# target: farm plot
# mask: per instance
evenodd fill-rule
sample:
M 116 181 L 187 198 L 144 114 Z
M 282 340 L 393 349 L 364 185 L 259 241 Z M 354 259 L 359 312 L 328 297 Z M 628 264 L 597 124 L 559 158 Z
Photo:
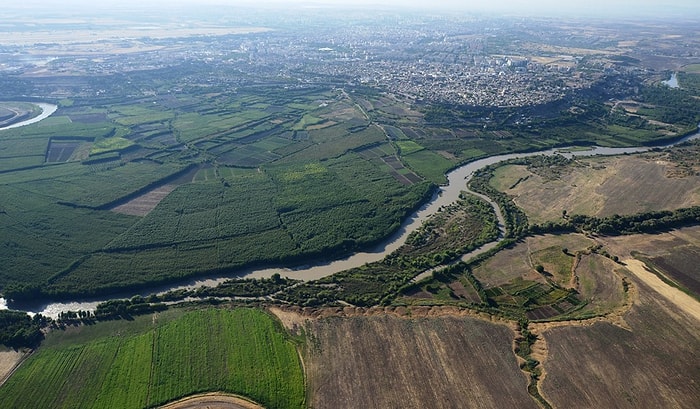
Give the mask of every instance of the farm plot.
M 76 122 L 90 124 L 107 122 L 108 120 L 106 113 L 83 113 L 79 114 L 69 114 L 68 116 L 72 122 Z
M 306 328 L 308 340 L 305 356 L 305 363 L 308 379 L 310 406 L 318 409 L 346 407 L 379 408 L 501 408 L 506 407 L 537 408 L 536 404 L 527 393 L 526 379 L 519 369 L 512 350 L 513 331 L 506 326 L 464 317 L 402 318 L 386 314 L 371 316 L 330 317 L 309 321 Z
M 39 168 L 0 176 L 0 184 L 12 185 L 43 196 L 50 197 L 57 201 L 82 206 L 87 206 L 96 208 L 106 205 L 174 175 L 183 170 L 185 165 L 171 164 L 159 164 L 151 162 L 130 162 L 120 166 L 116 164 L 104 168 L 89 166 L 71 162 L 51 166 L 51 168 Z
M 434 152 L 426 150 L 419 150 L 407 155 L 401 156 L 405 164 L 412 170 L 423 177 L 437 184 L 442 184 L 448 182 L 445 174 L 448 170 L 454 167 L 455 163 Z
M 358 151 L 358 154 L 364 158 L 386 169 L 396 180 L 405 185 L 409 185 L 423 181 L 423 179 L 404 166 L 402 162 L 398 158 L 393 148 L 390 144 L 382 144 L 380 145 Z
M 171 311 L 155 316 L 139 317 L 133 322 L 106 323 L 51 333 L 43 346 L 25 362 L 0 390 L 0 407 L 104 408 L 139 408 L 157 406 L 198 392 L 219 391 L 246 396 L 269 408 L 302 408 L 305 399 L 303 374 L 295 347 L 270 317 L 262 311 L 250 309 L 222 310 L 209 309 L 190 312 Z
M 565 327 L 548 329 L 541 333 L 548 345 L 547 356 L 543 364 L 547 373 L 540 385 L 542 393 L 554 407 L 598 408 L 603 407 L 630 408 L 692 408 L 697 407 L 700 387 L 694 380 L 699 379 L 698 352 L 700 348 L 700 324 L 693 318 L 679 313 L 678 308 L 657 295 L 648 287 L 635 279 L 633 284 L 639 288 L 639 296 L 632 308 L 623 318 L 627 328 L 623 328 L 607 323 L 599 323 L 589 326 Z
M 527 317 L 536 320 L 547 319 L 566 314 L 573 314 L 578 317 L 603 314 L 623 305 L 626 300 L 621 274 L 614 272 L 621 267 L 609 259 L 593 252 L 595 242 L 579 234 L 552 236 L 552 235 L 529 237 L 515 247 L 501 251 L 497 257 L 493 257 L 475 267 L 472 274 L 484 291 L 484 295 L 497 304 L 499 309 L 516 312 L 525 311 Z
M 139 216 L 145 216 L 151 211 L 169 194 L 177 187 L 177 185 L 171 184 L 165 184 L 147 192 L 123 204 L 121 204 L 111 209 L 114 212 L 128 215 Z
M 52 140 L 49 143 L 45 161 L 48 163 L 67 162 L 79 146 L 86 141 Z
M 622 157 L 582 159 L 577 161 L 577 165 L 564 170 L 563 174 L 553 177 L 545 177 L 529 170 L 524 166 L 507 166 L 499 169 L 491 183 L 499 190 L 513 196 L 516 204 L 524 210 L 531 221 L 541 223 L 550 220 L 560 220 L 564 209 L 570 214 L 580 214 L 603 217 L 618 214 L 624 215 L 659 210 L 673 210 L 700 204 L 700 177 L 693 172 L 685 174 L 680 177 L 669 177 L 669 173 L 675 169 L 675 165 L 662 157 L 631 155 Z
M 675 230 L 671 232 L 653 235 L 642 234 L 618 237 L 605 237 L 601 239 L 613 254 L 617 254 L 622 258 L 636 258 L 642 260 L 653 268 L 654 272 L 667 282 L 682 289 L 696 297 L 700 297 L 700 271 L 697 267 L 700 263 L 700 226 L 696 226 Z
M 663 272 L 680 286 L 690 291 L 698 297 L 700 297 L 700 271 L 697 266 L 700 266 L 700 248 L 687 246 L 682 248 L 674 248 L 670 250 L 668 255 L 655 257 L 650 260 L 652 265 Z

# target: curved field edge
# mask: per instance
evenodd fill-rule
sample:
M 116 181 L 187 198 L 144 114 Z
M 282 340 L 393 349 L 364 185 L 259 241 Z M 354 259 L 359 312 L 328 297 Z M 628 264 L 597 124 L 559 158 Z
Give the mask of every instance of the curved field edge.
M 200 409 L 215 407 L 219 409 L 264 409 L 263 407 L 240 396 L 222 393 L 205 393 L 186 397 L 174 402 L 169 403 L 158 408 L 161 409 Z
M 22 365 L 0 390 L 0 407 L 102 408 L 139 408 L 156 406 L 198 393 L 219 391 L 247 397 L 269 408 L 303 408 L 305 403 L 304 376 L 295 343 L 272 317 L 258 309 L 237 308 L 188 311 L 178 309 L 129 321 L 115 322 L 69 328 L 49 334 L 44 345 Z
M 540 352 L 546 375 L 540 383 L 541 394 L 555 407 L 569 407 L 586 408 L 609 407 L 625 408 L 654 407 L 694 408 L 699 404 L 700 388 L 695 380 L 700 377 L 698 354 L 700 350 L 699 321 L 678 307 L 674 300 L 662 297 L 642 279 L 633 274 L 631 278 L 633 284 L 639 289 L 629 311 L 625 313 L 621 323 L 597 320 L 589 324 L 548 326 L 544 324 L 537 330 L 546 343 Z

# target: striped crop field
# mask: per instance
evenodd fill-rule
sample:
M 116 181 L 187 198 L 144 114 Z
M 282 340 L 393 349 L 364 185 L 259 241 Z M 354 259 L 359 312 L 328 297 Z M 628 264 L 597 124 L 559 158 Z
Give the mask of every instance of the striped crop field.
M 51 333 L 44 346 L 37 350 L 0 389 L 0 408 L 141 408 L 157 406 L 192 394 L 210 391 L 220 391 L 245 396 L 268 408 L 303 408 L 305 403 L 304 376 L 295 345 L 271 317 L 261 310 L 240 308 L 235 310 L 211 309 L 172 314 L 167 312 L 158 316 L 140 317 L 134 322 L 119 322 L 116 329 L 99 328 L 115 325 L 108 323 Z M 73 337 L 65 342 L 50 338 Z M 81 331 L 78 337 L 70 332 Z

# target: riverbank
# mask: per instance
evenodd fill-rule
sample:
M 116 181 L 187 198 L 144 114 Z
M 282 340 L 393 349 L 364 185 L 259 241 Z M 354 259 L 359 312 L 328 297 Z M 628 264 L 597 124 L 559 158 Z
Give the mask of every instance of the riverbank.
M 31 103 L 38 106 L 39 106 L 42 111 L 38 116 L 19 122 L 9 125 L 2 127 L 0 127 L 0 131 L 10 129 L 16 128 L 28 125 L 39 122 L 47 118 L 57 111 L 58 106 L 53 104 L 43 103 Z
M 617 155 L 644 152 L 655 147 L 642 147 L 614 148 L 592 147 L 586 150 L 566 148 L 554 148 L 542 151 L 500 155 L 482 159 L 463 165 L 447 174 L 448 184 L 439 188 L 430 201 L 421 207 L 405 221 L 397 232 L 384 242 L 367 252 L 359 252 L 343 259 L 292 268 L 286 267 L 278 267 L 254 268 L 238 271 L 233 274 L 211 276 L 193 279 L 171 285 L 158 285 L 139 291 L 88 300 L 79 300 L 64 302 L 51 302 L 35 305 L 9 306 L 55 318 L 63 311 L 93 311 L 98 304 L 112 299 L 129 298 L 135 294 L 146 296 L 153 293 L 162 294 L 170 291 L 191 290 L 204 286 L 213 287 L 233 277 L 240 278 L 269 278 L 276 274 L 298 280 L 307 281 L 317 280 L 349 269 L 359 267 L 368 263 L 380 261 L 403 245 L 410 234 L 417 229 L 442 207 L 448 206 L 458 200 L 460 192 L 467 190 L 467 184 L 474 173 L 486 166 L 495 164 L 506 160 L 541 155 L 551 155 L 560 154 L 567 157 L 602 155 Z M 468 254 L 469 258 L 480 255 L 496 246 L 499 241 L 494 241 Z M 668 147 L 692 139 L 699 138 L 700 134 L 697 133 L 660 147 Z M 0 299 L 0 308 L 8 308 L 6 300 Z M 489 202 L 498 215 L 501 211 L 495 203 Z

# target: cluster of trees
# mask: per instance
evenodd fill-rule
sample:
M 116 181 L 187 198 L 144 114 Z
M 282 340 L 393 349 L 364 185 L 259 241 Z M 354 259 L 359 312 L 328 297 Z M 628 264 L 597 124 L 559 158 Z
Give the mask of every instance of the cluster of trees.
M 667 123 L 683 125 L 694 129 L 700 121 L 700 99 L 698 99 L 696 93 L 682 88 L 673 88 L 663 85 L 649 86 L 643 88 L 639 100 L 655 107 L 647 109 L 641 109 L 640 113 L 651 118 Z
M 694 207 L 679 209 L 675 211 L 655 211 L 626 216 L 614 215 L 609 217 L 599 218 L 581 215 L 572 215 L 568 217 L 568 223 L 578 230 L 607 235 L 614 235 L 644 233 L 655 233 L 686 226 L 700 223 L 700 206 L 694 206 Z
M 212 288 L 208 287 L 202 287 L 199 289 L 189 292 L 188 296 L 203 297 L 259 297 L 274 294 L 300 281 L 280 276 L 280 273 L 274 273 L 270 279 L 236 279 L 228 280 Z
M 506 227 L 506 238 L 518 239 L 527 235 L 528 227 L 528 219 L 526 215 L 511 199 L 508 195 L 497 190 L 488 183 L 492 177 L 495 167 L 491 166 L 487 166 L 474 174 L 473 179 L 469 182 L 469 186 L 472 190 L 485 195 L 489 197 L 497 203 L 501 210 L 505 219 Z
M 33 318 L 24 312 L 8 310 L 0 310 L 0 343 L 8 347 L 17 349 L 26 347 L 31 348 L 37 347 L 44 337 L 41 328 L 51 320 L 37 313 Z
M 534 234 L 574 232 L 587 232 L 604 235 L 621 235 L 645 233 L 657 233 L 692 225 L 700 224 L 700 205 L 688 208 L 684 208 L 673 211 L 655 211 L 623 216 L 617 215 L 601 218 L 583 215 L 564 215 L 564 219 L 556 222 L 550 221 L 543 224 L 529 226 L 528 233 Z

